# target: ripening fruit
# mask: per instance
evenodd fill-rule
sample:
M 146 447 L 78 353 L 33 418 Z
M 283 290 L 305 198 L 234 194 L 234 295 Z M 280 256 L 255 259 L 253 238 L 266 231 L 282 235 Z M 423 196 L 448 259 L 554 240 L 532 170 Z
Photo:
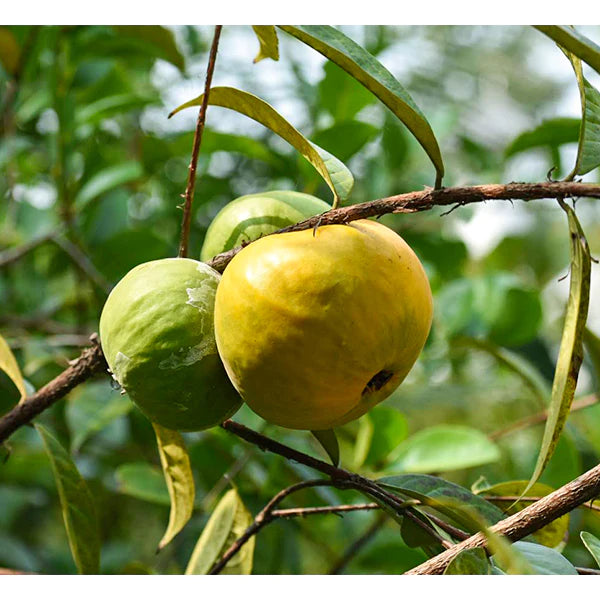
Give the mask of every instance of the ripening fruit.
M 359 417 L 391 394 L 408 374 L 424 346 L 432 321 L 432 295 L 426 274 L 412 249 L 392 230 L 374 221 L 362 220 L 345 225 L 330 225 L 311 230 L 267 236 L 247 246 L 227 266 L 217 291 L 215 305 L 215 334 L 218 349 L 230 379 L 246 403 L 267 421 L 293 429 L 322 430 L 341 425 Z
M 154 422 L 167 428 L 191 431 L 201 430 L 218 424 L 231 416 L 241 406 L 241 399 L 227 378 L 215 344 L 213 317 L 215 295 L 220 275 L 206 264 L 190 259 L 171 258 L 144 263 L 134 268 L 119 282 L 108 297 L 100 318 L 100 333 L 102 347 L 113 376 L 147 417 Z
M 208 228 L 200 255 L 201 261 L 207 261 L 216 255 L 274 232 L 279 229 L 291 225 L 315 215 L 328 211 L 331 207 L 325 202 L 313 196 L 293 191 L 271 191 L 243 196 L 227 204 L 217 215 Z

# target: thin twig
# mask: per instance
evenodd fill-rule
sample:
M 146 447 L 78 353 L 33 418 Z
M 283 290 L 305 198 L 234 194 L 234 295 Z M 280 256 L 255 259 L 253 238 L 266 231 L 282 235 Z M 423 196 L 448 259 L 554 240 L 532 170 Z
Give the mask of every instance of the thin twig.
M 272 511 L 272 516 L 278 518 L 284 518 L 305 517 L 314 515 L 329 514 L 337 514 L 360 511 L 371 510 L 378 510 L 382 508 L 376 503 L 360 503 L 358 504 L 335 505 L 327 506 L 310 507 L 300 508 L 282 509 Z
M 210 90 L 216 59 L 222 26 L 218 24 L 215 28 L 213 39 L 210 51 L 202 103 L 199 112 L 194 135 L 192 153 L 188 174 L 188 180 L 184 196 L 183 215 L 181 229 L 181 235 L 178 256 L 184 258 L 188 256 L 188 250 L 190 226 L 191 222 L 191 211 L 194 194 L 197 164 L 202 137 L 206 116 Z
M 332 575 L 341 574 L 353 558 L 371 541 L 383 526 L 386 520 L 386 515 L 384 514 L 375 519 L 374 521 L 366 531 L 348 547 L 340 558 L 333 566 L 328 573 Z
M 278 230 L 275 234 L 311 229 L 317 225 L 346 224 L 352 221 L 392 213 L 410 213 L 429 210 L 436 206 L 447 206 L 457 203 L 463 205 L 490 200 L 521 200 L 525 201 L 566 196 L 600 198 L 600 184 L 591 184 L 568 182 L 559 182 L 555 183 L 516 183 L 444 188 L 438 190 L 426 189 L 335 209 L 288 227 Z M 207 263 L 216 270 L 222 272 L 230 261 L 243 247 L 238 247 L 214 257 Z
M 522 419 L 504 428 L 491 433 L 488 437 L 492 440 L 496 440 L 501 438 L 516 431 L 531 427 L 535 425 L 543 423 L 547 420 L 548 414 L 547 410 L 545 410 Z M 573 403 L 570 409 L 570 413 L 593 406 L 598 403 L 598 399 L 596 395 L 592 394 L 584 397 L 574 402 Z
M 219 561 L 218 560 L 208 573 L 213 575 L 220 573 L 227 563 L 243 546 L 248 540 L 267 524 L 274 520 L 272 513 L 275 507 L 281 503 L 286 497 L 295 492 L 305 488 L 323 486 L 336 486 L 335 482 L 328 480 L 318 479 L 320 480 L 309 480 L 294 484 L 278 492 L 257 515 L 253 522 L 239 538 L 228 548 Z

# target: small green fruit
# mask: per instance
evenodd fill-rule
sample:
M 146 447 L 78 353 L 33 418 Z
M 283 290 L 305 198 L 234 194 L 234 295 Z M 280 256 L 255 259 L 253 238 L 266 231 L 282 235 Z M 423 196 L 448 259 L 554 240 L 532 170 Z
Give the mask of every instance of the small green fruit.
M 202 430 L 220 423 L 231 416 L 241 406 L 241 399 L 229 381 L 218 354 L 215 341 L 213 315 L 215 296 L 220 275 L 206 264 L 191 259 L 171 258 L 148 262 L 135 267 L 119 282 L 108 297 L 100 318 L 100 333 L 102 347 L 113 376 L 147 417 L 154 422 L 167 428 L 191 431 Z
M 313 196 L 293 191 L 271 191 L 243 196 L 227 204 L 217 215 L 208 228 L 200 256 L 202 261 L 207 261 L 216 255 L 274 232 L 282 228 L 327 211 L 331 208 L 327 203 Z

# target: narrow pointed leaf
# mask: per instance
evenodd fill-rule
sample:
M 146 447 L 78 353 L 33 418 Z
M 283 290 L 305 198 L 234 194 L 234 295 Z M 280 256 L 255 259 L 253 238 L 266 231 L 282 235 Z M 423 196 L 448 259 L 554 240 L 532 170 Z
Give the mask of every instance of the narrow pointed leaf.
M 580 367 L 583 359 L 583 338 L 589 303 L 591 268 L 591 258 L 588 244 L 574 211 L 567 204 L 561 204 L 568 216 L 571 252 L 570 287 L 563 331 L 554 377 L 548 415 L 538 459 L 528 487 L 522 492 L 524 496 L 532 486 L 538 480 L 553 454 L 569 413 L 574 396 Z
M 600 93 L 584 78 L 581 61 L 578 57 L 563 48 L 561 48 L 571 63 L 574 70 L 578 85 L 582 110 L 578 141 L 578 149 L 575 166 L 566 179 L 571 180 L 577 175 L 583 175 L 600 165 Z
M 545 120 L 533 129 L 524 132 L 518 135 L 509 145 L 505 151 L 505 155 L 507 158 L 528 150 L 535 148 L 555 148 L 565 144 L 578 142 L 580 129 L 580 119 L 574 118 L 560 117 L 558 118 Z
M 256 63 L 266 58 L 270 58 L 276 61 L 279 61 L 279 49 L 277 33 L 274 25 L 258 26 L 253 25 L 252 27 L 258 39 L 260 46 L 259 51 L 253 62 Z
M 126 463 L 119 466 L 115 472 L 115 478 L 118 492 L 145 501 L 167 506 L 171 506 L 171 501 L 162 471 L 158 467 L 148 463 L 142 462 Z
M 600 567 L 600 539 L 588 532 L 582 531 L 580 534 L 581 539 L 585 546 L 592 555 L 599 567 Z
M 130 161 L 121 164 L 117 164 L 106 168 L 100 171 L 90 178 L 81 188 L 75 199 L 75 205 L 78 210 L 85 208 L 92 200 L 112 189 L 140 178 L 143 173 L 140 163 L 134 161 Z
M 430 158 L 436 170 L 436 187 L 440 186 L 444 172 L 444 168 L 439 146 L 431 127 L 423 114 L 403 87 L 391 73 L 372 55 L 340 31 L 330 26 L 317 25 L 305 26 L 281 26 L 280 28 L 311 47 L 339 66 L 368 89 L 402 121 L 420 143 Z
M 186 569 L 185 575 L 196 574 L 207 574 L 215 563 L 229 547 L 232 543 L 240 537 L 252 522 L 252 517 L 244 505 L 236 489 L 227 492 L 218 504 L 208 521 L 195 547 Z M 252 570 L 254 547 L 255 542 L 253 536 L 230 561 L 220 573 L 225 574 L 250 574 Z
M 176 42 L 173 32 L 165 27 L 156 25 L 115 25 L 114 28 L 121 38 L 125 38 L 130 40 L 141 48 L 147 49 L 150 52 L 154 53 L 157 58 L 161 58 L 169 62 L 182 71 L 185 69 L 185 58 L 178 48 Z
M 312 431 L 312 433 L 323 448 L 331 460 L 334 466 L 339 466 L 340 452 L 338 440 L 334 430 L 330 429 L 328 430 Z
M 153 423 L 162 467 L 171 502 L 171 507 L 169 521 L 166 531 L 158 546 L 159 550 L 165 547 L 181 530 L 190 519 L 194 510 L 195 489 L 189 456 L 182 436 L 176 431 L 170 430 Z
M 65 525 L 70 547 L 75 563 L 80 574 L 95 574 L 99 573 L 100 549 L 100 539 L 97 515 L 93 497 L 85 481 L 80 474 L 68 453 L 54 436 L 47 429 L 40 425 L 34 425 L 41 437 L 47 454 L 50 460 L 58 491 Z
M 309 141 L 270 105 L 253 94 L 229 87 L 216 87 L 211 89 L 209 97 L 209 104 L 230 109 L 245 115 L 262 124 L 288 142 L 308 160 L 323 178 L 334 194 L 336 201 L 343 202 L 349 195 L 354 183 L 352 175 L 343 163 L 329 153 Z M 181 105 L 170 113 L 171 117 L 183 109 L 200 105 L 202 101 L 202 95 Z
M 447 566 L 443 574 L 446 575 L 487 575 L 491 574 L 491 566 L 484 548 L 473 548 L 461 551 Z
M 26 387 L 18 364 L 8 344 L 0 334 L 0 370 L 6 373 L 13 382 L 20 393 L 20 403 L 26 398 Z
M 561 26 L 542 25 L 534 27 L 549 37 L 561 46 L 585 62 L 600 74 L 600 47 L 587 37 L 582 35 L 572 28 L 567 26 Z

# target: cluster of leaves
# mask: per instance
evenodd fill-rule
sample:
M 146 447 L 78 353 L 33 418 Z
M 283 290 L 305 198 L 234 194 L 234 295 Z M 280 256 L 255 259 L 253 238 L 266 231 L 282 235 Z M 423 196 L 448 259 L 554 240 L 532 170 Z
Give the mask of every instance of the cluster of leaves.
M 261 45 L 257 59 L 280 59 L 242 67 L 228 60 L 228 34 L 226 27 L 218 67 L 235 75 L 242 89 L 215 86 L 202 149 L 190 247 L 197 249 L 211 218 L 223 204 L 244 193 L 284 187 L 334 198 L 334 202 L 358 202 L 440 183 L 444 172 L 440 147 L 450 168 L 444 184 L 507 180 L 516 161 L 541 148 L 553 161 L 527 173 L 531 179 L 542 179 L 550 166 L 562 167 L 564 145 L 577 144 L 577 159 L 567 178 L 582 175 L 599 166 L 598 91 L 583 77 L 581 59 L 596 69 L 599 52 L 592 42 L 567 28 L 540 28 L 559 43 L 574 67 L 582 101 L 582 119 L 533 119 L 555 108 L 548 101 L 557 84 L 524 65 L 529 41 L 552 45 L 535 31 L 499 28 L 497 33 L 458 28 L 364 28 L 362 46 L 332 27 L 250 27 L 230 35 L 256 35 Z M 0 27 L 0 83 L 3 87 L 0 160 L 1 223 L 0 324 L 12 350 L 1 347 L 0 413 L 58 373 L 96 326 L 109 287 L 137 263 L 175 254 L 180 214 L 176 204 L 185 184 L 193 128 L 165 118 L 176 103 L 164 88 L 196 80 L 189 65 L 205 65 L 209 29 L 146 27 Z M 406 382 L 385 404 L 337 432 L 342 465 L 376 479 L 403 498 L 419 502 L 419 515 L 444 537 L 427 513 L 439 515 L 468 532 L 476 532 L 579 475 L 600 457 L 600 409 L 594 404 L 569 416 L 581 361 L 591 375 L 586 392 L 599 384 L 600 342 L 585 327 L 592 255 L 575 212 L 565 203 L 562 208 L 519 207 L 522 218 L 533 215 L 529 228 L 510 231 L 482 255 L 473 254 L 458 233 L 473 212 L 385 217 L 382 221 L 399 231 L 423 260 L 434 291 L 436 311 L 433 331 L 422 357 Z M 246 447 L 219 429 L 184 436 L 154 427 L 104 380 L 84 384 L 42 417 L 36 431 L 24 427 L 10 440 L 9 458 L 0 468 L 0 564 L 13 568 L 56 573 L 79 572 L 206 572 L 276 491 L 311 474 L 306 468 Z M 230 563 L 226 572 L 317 573 L 344 562 L 349 540 L 359 537 L 377 517 L 367 511 L 337 519 L 331 515 L 277 521 Z M 600 507 L 595 502 L 512 547 L 490 534 L 493 562 L 477 550 L 460 555 L 447 569 L 448 573 L 533 572 L 570 573 L 599 559 Z M 401 529 L 391 520 L 347 567 L 351 572 L 401 573 L 440 550 L 436 542 L 402 518 Z M 498 140 L 476 122 L 485 115 L 483 87 L 492 72 L 507 77 L 508 94 L 532 129 L 511 139 Z M 301 105 L 294 119 L 262 99 L 270 90 L 251 87 L 255 72 L 275 68 L 293 81 L 290 97 Z M 309 435 L 268 426 L 244 407 L 236 418 L 282 442 L 311 454 L 321 451 Z M 297 506 L 332 505 L 364 500 L 354 492 L 315 487 L 292 496 Z M 421 46 L 428 65 L 417 63 L 398 81 L 381 62 L 410 45 Z M 211 119 L 217 107 L 227 108 L 266 126 L 243 134 L 215 128 Z M 541 292 L 571 265 L 570 290 L 561 342 L 564 303 L 553 317 L 552 297 Z M 548 408 L 547 425 L 506 431 L 506 426 Z M 318 52 L 329 60 L 308 76 L 300 49 Z M 598 239 L 593 206 L 583 206 L 580 215 L 589 240 Z M 33 241 L 36 247 L 15 261 L 11 252 Z M 196 97 L 172 112 L 200 104 Z

